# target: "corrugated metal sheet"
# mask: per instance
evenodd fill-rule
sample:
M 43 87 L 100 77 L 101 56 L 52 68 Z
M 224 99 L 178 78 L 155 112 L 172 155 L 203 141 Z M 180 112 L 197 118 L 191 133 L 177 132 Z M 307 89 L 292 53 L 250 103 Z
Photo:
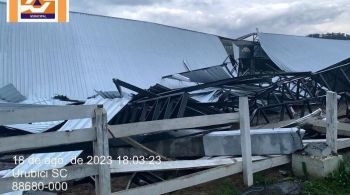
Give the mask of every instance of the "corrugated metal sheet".
M 99 95 L 104 98 L 110 99 L 119 98 L 123 96 L 117 91 L 98 91 L 96 90 L 97 95 Z
M 218 95 L 220 92 L 220 90 L 212 90 L 214 91 L 207 92 L 209 93 L 200 94 L 196 95 L 198 94 L 191 95 L 191 99 L 192 98 L 202 103 L 215 102 L 217 102 L 220 96 Z
M 310 71 L 315 72 L 319 71 L 346 59 L 350 57 L 350 41 L 346 40 L 332 40 L 313 38 L 298 36 L 285 35 L 265 33 L 259 33 L 259 39 L 262 47 L 267 54 L 275 64 L 285 71 L 294 71 L 299 72 Z
M 190 82 L 186 81 L 183 81 L 175 80 L 171 78 L 163 78 L 159 83 L 159 84 L 171 89 L 175 89 L 187 87 L 197 85 L 197 83 Z
M 57 99 L 48 98 L 44 98 L 30 97 L 32 98 L 27 98 L 27 99 L 21 102 L 17 103 L 12 103 L 0 100 L 0 110 L 5 110 L 18 109 L 31 107 L 38 107 L 58 105 L 65 105 L 70 102 L 57 100 Z
M 86 105 L 98 105 L 103 104 L 105 111 L 106 109 L 107 115 L 107 121 L 110 121 L 127 103 L 131 100 L 131 96 L 125 96 L 122 98 L 110 99 L 106 99 L 99 97 L 94 98 L 92 99 L 88 99 L 85 104 Z M 86 118 L 88 119 L 80 119 L 70 120 L 65 123 L 60 129 L 59 131 L 69 131 L 73 129 L 77 129 L 88 128 L 92 126 L 92 123 L 90 118 Z
M 13 173 L 17 173 L 18 171 L 23 172 L 37 171 L 41 171 L 64 167 L 65 165 L 69 164 L 72 159 L 80 155 L 82 151 L 71 151 L 69 152 L 60 152 L 50 153 L 34 154 L 29 157 L 22 163 L 15 167 L 11 172 L 7 173 L 4 177 L 12 177 Z M 98 105 L 103 104 L 104 108 L 107 113 L 107 120 L 109 121 L 128 103 L 131 99 L 130 95 L 125 97 L 117 99 L 104 99 L 100 97 L 90 99 L 84 104 L 89 105 Z M 67 121 L 63 127 L 58 131 L 65 131 L 74 129 L 89 128 L 92 124 L 91 119 L 78 119 L 76 120 L 71 120 Z M 38 158 L 41 159 L 41 162 L 45 162 L 45 159 L 63 159 L 62 163 L 52 164 L 38 163 L 40 164 L 30 164 L 28 160 L 30 158 L 34 159 Z
M 218 37 L 210 35 L 151 23 L 77 13 L 70 13 L 70 22 L 65 24 L 44 23 L 38 24 L 27 23 L 11 24 L 6 23 L 6 4 L 0 2 L 0 87 L 12 83 L 24 96 L 50 97 L 57 95 L 65 95 L 72 99 L 85 99 L 95 94 L 94 90 L 112 91 L 116 89 L 111 78 L 117 78 L 143 88 L 147 88 L 159 82 L 162 76 L 187 71 L 183 64 L 185 60 L 194 70 L 222 63 L 227 56 L 226 52 Z
M 54 99 L 36 98 L 31 98 L 24 101 L 23 101 L 19 104 L 10 104 L 12 103 L 6 104 L 1 104 L 0 109 L 4 109 L 11 108 L 11 109 L 15 108 L 19 109 L 22 108 L 38 106 L 47 106 L 54 105 L 56 106 L 61 105 L 65 105 L 68 103 Z M 65 121 L 51 121 L 47 122 L 39 122 L 27 124 L 22 124 L 8 125 L 5 127 L 17 129 L 31 133 L 41 133 L 46 131 L 57 126 L 58 125 L 64 122 Z
M 28 124 L 24 124 L 8 125 L 5 127 L 10 128 L 11 128 L 24 131 L 35 134 L 37 133 L 41 133 L 49 130 L 64 122 L 65 121 L 51 121 L 49 122 L 43 122 Z
M 187 80 L 185 79 L 177 78 L 176 75 L 179 75 L 185 78 L 188 78 L 189 83 L 190 82 L 205 83 L 212 82 L 220 80 L 232 78 L 232 76 L 229 72 L 227 68 L 223 65 L 218 65 L 220 66 L 214 66 L 207 68 L 189 71 L 187 72 L 179 73 L 175 75 L 170 76 L 167 78 L 171 78 L 179 80 Z

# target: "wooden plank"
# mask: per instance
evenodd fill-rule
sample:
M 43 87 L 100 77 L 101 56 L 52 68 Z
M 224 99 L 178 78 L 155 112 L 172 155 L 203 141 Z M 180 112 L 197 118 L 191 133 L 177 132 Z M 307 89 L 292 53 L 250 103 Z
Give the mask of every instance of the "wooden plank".
M 343 149 L 350 148 L 350 138 L 345 138 L 341 139 L 338 139 L 337 142 L 337 148 L 339 149 Z
M 326 102 L 326 118 L 327 128 L 326 137 L 327 143 L 330 147 L 332 151 L 332 152 L 337 153 L 337 120 L 338 122 L 337 115 L 337 94 L 333 92 L 328 91 L 327 93 Z
M 241 145 L 243 164 L 243 174 L 244 184 L 248 186 L 252 186 L 253 184 L 253 179 L 252 158 L 251 144 L 250 127 L 250 122 L 249 111 L 248 98 L 246 97 L 240 97 L 239 100 L 239 107 L 240 129 Z
M 226 165 L 214 168 L 188 175 L 184 176 L 174 179 L 137 188 L 135 188 L 128 190 L 117 192 L 111 194 L 120 195 L 141 195 L 139 194 L 156 195 L 163 194 L 186 188 L 214 180 L 228 176 L 238 173 L 242 171 L 242 163 L 238 163 L 231 165 Z
M 231 123 L 238 122 L 239 118 L 239 113 L 228 113 L 226 114 L 206 115 L 202 116 L 190 117 L 163 120 L 144 122 L 140 122 L 128 124 L 116 125 L 109 126 L 110 131 L 116 138 L 133 136 L 136 135 L 146 134 L 158 132 L 174 130 L 195 128 L 216 125 L 230 124 Z
M 93 111 L 96 105 L 78 105 L 74 106 L 50 106 L 31 108 L 27 108 L 13 109 L 4 111 L 0 111 L 0 125 L 24 124 L 28 123 L 39 122 L 56 121 L 73 119 L 90 118 Z
M 322 109 L 320 108 L 311 113 L 303 117 L 296 120 L 291 123 L 281 127 L 284 127 L 282 128 L 290 127 L 294 127 L 295 125 L 299 125 L 305 123 L 305 121 L 306 121 L 311 118 L 314 117 L 321 115 L 322 111 Z
M 93 118 L 92 116 L 92 122 L 93 126 L 96 131 L 96 141 L 93 142 L 94 157 L 100 159 L 106 159 L 106 161 L 109 154 L 108 134 L 107 123 L 107 114 L 105 110 L 104 110 L 102 106 L 97 106 L 99 107 L 94 110 Z M 98 168 L 98 174 L 96 175 L 95 184 L 95 190 L 96 194 L 103 195 L 109 195 L 111 192 L 110 169 L 108 164 L 106 163 L 99 163 Z
M 303 117 L 298 119 L 294 119 L 282 121 L 279 122 L 266 124 L 252 127 L 252 129 L 266 129 L 283 128 L 292 127 L 298 125 L 306 123 L 311 119 L 316 116 L 320 115 L 322 113 L 322 109 L 319 108 L 313 112 Z
M 306 121 L 306 124 L 312 125 L 312 130 L 314 130 L 320 133 L 325 133 L 327 132 L 326 127 L 327 129 L 327 124 L 325 120 L 315 119 L 316 118 L 311 118 Z M 338 122 L 337 125 L 337 135 L 346 136 L 350 136 L 350 124 Z
M 228 158 L 222 158 L 218 159 L 210 159 L 202 160 L 204 159 L 193 160 L 189 160 L 167 161 L 158 161 L 157 159 L 153 161 L 140 161 L 142 160 L 134 161 L 131 160 L 127 163 L 123 163 L 122 161 L 114 160 L 110 167 L 112 173 L 116 173 L 133 172 L 154 171 L 175 170 L 183 169 L 204 168 L 217 166 L 224 165 L 233 164 L 236 162 L 234 159 Z
M 350 148 L 350 138 L 341 138 L 337 140 L 338 149 L 343 149 Z M 303 140 L 303 144 L 305 145 L 311 143 L 326 143 L 326 139 L 312 139 L 310 140 Z
M 113 193 L 111 194 L 115 195 L 140 195 L 138 194 L 156 195 L 163 194 L 175 191 L 193 186 L 204 183 L 221 178 L 242 172 L 242 162 L 241 160 L 236 163 L 231 165 L 227 165 L 221 166 L 192 174 L 184 176 L 174 179 L 141 187 L 131 189 Z M 288 157 L 278 156 L 279 157 L 268 158 L 264 160 L 258 161 L 253 163 L 253 167 L 256 171 L 255 172 L 266 169 L 271 168 L 275 166 L 279 166 L 290 162 Z
M 0 138 L 0 153 L 20 151 L 26 150 L 43 148 L 47 147 L 64 145 L 78 143 L 94 141 L 96 138 L 96 134 L 94 128 L 89 128 L 85 129 L 79 129 L 69 132 L 60 131 L 58 132 L 52 132 L 37 134 L 33 134 Z
M 275 167 L 290 163 L 291 161 L 290 156 L 282 155 L 284 156 L 278 156 L 265 159 L 267 160 L 262 160 L 254 162 L 253 165 L 253 171 L 254 173 L 269 169 Z
M 83 164 L 85 165 L 77 165 L 65 167 L 63 168 L 46 171 L 43 173 L 47 174 L 47 177 L 33 177 L 27 178 L 23 177 L 13 178 L 15 177 L 5 178 L 0 178 L 0 194 L 3 193 L 12 192 L 12 186 L 14 183 L 25 182 L 34 182 L 38 183 L 41 182 L 45 184 L 45 185 L 51 182 L 60 182 L 73 180 L 87 177 L 92 176 L 97 174 L 97 170 L 98 170 L 96 165 L 89 165 Z M 61 173 L 58 178 L 54 176 L 58 176 L 53 173 Z

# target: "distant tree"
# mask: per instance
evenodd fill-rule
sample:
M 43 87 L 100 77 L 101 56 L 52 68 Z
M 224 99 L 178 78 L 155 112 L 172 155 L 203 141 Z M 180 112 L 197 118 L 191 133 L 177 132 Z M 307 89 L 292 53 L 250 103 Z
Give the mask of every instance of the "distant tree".
M 306 36 L 308 37 L 319 38 L 328 39 L 345 40 L 350 40 L 350 36 L 349 34 L 341 33 L 330 33 L 322 34 L 316 33 L 314 34 L 310 34 Z

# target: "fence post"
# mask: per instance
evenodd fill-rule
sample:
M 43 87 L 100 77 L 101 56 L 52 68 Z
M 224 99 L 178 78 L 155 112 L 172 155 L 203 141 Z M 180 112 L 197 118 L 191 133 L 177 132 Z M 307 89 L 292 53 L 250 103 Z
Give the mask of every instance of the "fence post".
M 240 124 L 241 146 L 242 156 L 243 170 L 243 174 L 244 184 L 248 186 L 252 186 L 253 184 L 253 176 L 252 157 L 251 144 L 250 127 L 249 106 L 247 97 L 240 97 L 239 100 L 239 108 Z
M 326 140 L 328 145 L 331 149 L 333 153 L 337 153 L 337 121 L 338 123 L 337 114 L 337 93 L 329 91 L 327 92 L 326 101 L 326 121 L 327 125 L 326 134 Z
M 107 125 L 107 116 L 106 112 L 103 108 L 103 105 L 98 105 L 98 106 L 94 111 L 92 119 L 92 124 L 94 128 L 96 131 L 96 135 L 97 139 L 93 143 L 93 147 L 94 157 L 99 159 L 99 161 L 104 160 L 102 159 L 109 156 L 108 134 Z M 95 182 L 95 190 L 96 194 L 101 195 L 107 195 L 111 194 L 110 172 L 110 168 L 108 164 L 99 164 L 98 169 L 98 175 L 96 175 Z M 97 162 L 100 163 L 102 162 Z

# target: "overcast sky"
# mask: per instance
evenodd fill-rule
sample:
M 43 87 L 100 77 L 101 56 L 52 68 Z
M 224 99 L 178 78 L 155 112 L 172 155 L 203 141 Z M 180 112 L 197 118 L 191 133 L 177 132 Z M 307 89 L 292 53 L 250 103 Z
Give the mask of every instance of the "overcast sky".
M 337 32 L 341 32 L 350 33 L 350 0 L 249 0 L 70 0 L 71 10 L 110 16 L 132 19 L 154 22 L 193 30 L 226 36 L 234 38 L 247 33 L 256 31 L 256 28 L 263 32 L 283 33 L 290 34 L 304 35 L 312 33 Z

